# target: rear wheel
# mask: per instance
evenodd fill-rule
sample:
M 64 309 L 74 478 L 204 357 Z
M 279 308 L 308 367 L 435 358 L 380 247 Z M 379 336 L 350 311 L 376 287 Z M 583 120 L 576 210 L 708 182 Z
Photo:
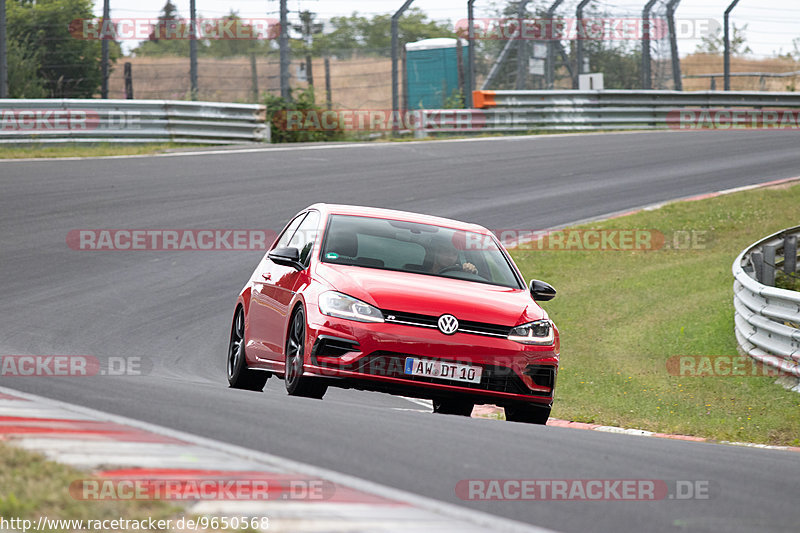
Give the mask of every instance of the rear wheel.
M 237 309 L 232 325 L 227 358 L 227 375 L 230 387 L 232 388 L 262 392 L 266 382 L 271 373 L 264 371 L 256 371 L 248 368 L 246 362 L 244 342 L 244 313 L 241 307 Z
M 474 407 L 474 403 L 465 401 L 448 399 L 440 399 L 436 400 L 433 400 L 433 413 L 465 416 L 470 417 Z
M 514 422 L 519 422 L 545 425 L 551 412 L 551 407 L 543 407 L 527 404 L 518 404 L 504 407 L 506 420 Z
M 302 307 L 298 307 L 293 316 L 287 339 L 285 351 L 285 386 L 289 395 L 321 399 L 327 391 L 327 385 L 315 378 L 304 376 L 305 324 L 304 312 Z

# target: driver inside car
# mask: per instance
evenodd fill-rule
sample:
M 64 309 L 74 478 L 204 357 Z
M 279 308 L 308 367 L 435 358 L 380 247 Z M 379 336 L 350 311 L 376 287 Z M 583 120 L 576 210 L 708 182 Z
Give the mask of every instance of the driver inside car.
M 433 266 L 432 264 L 431 273 L 438 274 L 446 270 L 454 271 L 459 270 L 474 274 L 478 274 L 478 269 L 474 264 L 467 262 L 461 263 L 459 259 L 459 253 L 457 249 L 449 245 L 444 246 L 440 245 L 435 248 Z

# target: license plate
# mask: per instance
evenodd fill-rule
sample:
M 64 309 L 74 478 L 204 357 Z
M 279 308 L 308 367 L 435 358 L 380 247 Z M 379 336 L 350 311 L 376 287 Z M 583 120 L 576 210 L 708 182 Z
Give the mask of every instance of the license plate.
M 422 359 L 407 357 L 405 361 L 404 373 L 410 375 L 423 376 L 462 382 L 479 383 L 481 379 L 482 371 L 482 367 L 475 366 L 464 364 Z

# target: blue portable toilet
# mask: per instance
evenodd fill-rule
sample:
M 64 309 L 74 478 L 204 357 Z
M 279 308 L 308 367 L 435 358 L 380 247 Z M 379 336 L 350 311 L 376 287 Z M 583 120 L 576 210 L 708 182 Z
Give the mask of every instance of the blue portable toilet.
M 408 101 L 408 109 L 440 109 L 444 107 L 445 100 L 451 96 L 460 89 L 458 82 L 457 40 L 453 38 L 434 38 L 406 44 L 406 62 Z M 462 56 L 464 67 L 464 77 L 468 76 L 467 67 L 467 55 L 468 45 L 463 45 L 462 50 Z

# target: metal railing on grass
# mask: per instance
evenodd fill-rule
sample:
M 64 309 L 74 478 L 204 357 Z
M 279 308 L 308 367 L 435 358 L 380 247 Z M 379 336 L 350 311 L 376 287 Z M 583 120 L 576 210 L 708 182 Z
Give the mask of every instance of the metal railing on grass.
M 61 143 L 70 142 L 159 143 L 164 142 L 214 144 L 269 142 L 269 129 L 265 119 L 265 109 L 263 105 L 156 100 L 37 99 L 0 99 L 0 143 Z

